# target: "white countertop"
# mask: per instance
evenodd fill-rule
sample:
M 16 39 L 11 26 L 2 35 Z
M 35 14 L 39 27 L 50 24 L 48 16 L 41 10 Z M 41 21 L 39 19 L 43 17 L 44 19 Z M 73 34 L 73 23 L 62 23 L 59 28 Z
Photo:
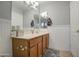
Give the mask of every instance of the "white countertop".
M 49 33 L 36 33 L 38 34 L 34 33 L 36 34 L 26 34 L 22 36 L 14 37 L 15 38 L 19 38 L 22 39 L 20 38 L 25 39 L 31 39 L 42 35 L 47 34 Z
M 34 34 L 30 33 L 23 33 L 25 34 L 17 37 L 12 37 L 14 38 L 18 38 L 22 39 L 20 38 L 25 39 L 31 39 L 42 35 L 47 34 L 48 34 L 48 31 L 41 31 L 37 33 L 32 33 Z

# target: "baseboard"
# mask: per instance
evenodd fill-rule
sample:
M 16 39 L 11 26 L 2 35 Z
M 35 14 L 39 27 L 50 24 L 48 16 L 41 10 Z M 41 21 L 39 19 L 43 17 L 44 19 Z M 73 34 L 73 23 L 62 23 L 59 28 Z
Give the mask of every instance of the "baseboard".
M 6 53 L 2 53 L 1 55 L 0 53 L 0 57 L 12 57 L 12 54 Z

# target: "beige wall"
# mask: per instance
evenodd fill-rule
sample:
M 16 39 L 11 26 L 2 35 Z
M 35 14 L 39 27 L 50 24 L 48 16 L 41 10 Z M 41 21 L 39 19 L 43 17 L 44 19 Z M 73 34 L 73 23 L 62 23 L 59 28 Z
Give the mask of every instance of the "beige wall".
M 47 1 L 49 2 L 40 2 L 40 12 L 42 12 L 47 11 L 49 16 L 50 16 L 53 22 L 53 25 L 49 27 L 48 26 L 48 30 L 50 35 L 49 43 L 49 47 L 52 48 L 59 50 L 64 50 L 69 51 L 70 49 L 70 2 L 65 1 L 67 2 L 60 1 L 62 2 L 53 1 L 51 2 Z
M 46 2 L 40 2 L 40 12 L 42 12 L 47 11 L 49 16 L 50 16 L 53 22 L 53 25 L 69 25 L 70 23 L 70 5 L 69 7 L 70 3 L 70 2 L 65 1 L 67 2 L 63 1 L 65 2 L 61 1 L 57 2 L 58 1 L 48 1 Z
M 71 26 L 71 50 L 74 56 L 79 57 L 79 33 L 77 32 L 79 29 L 79 1 L 73 1 L 75 2 L 71 2 L 70 5 L 70 14 Z
M 7 1 L 1 2 L 0 0 L 0 56 L 11 56 L 12 54 L 12 48 L 11 50 L 12 46 L 11 47 L 12 43 L 10 42 L 12 42 L 10 38 L 10 32 L 11 28 L 10 30 L 11 26 L 11 2 L 5 2 Z

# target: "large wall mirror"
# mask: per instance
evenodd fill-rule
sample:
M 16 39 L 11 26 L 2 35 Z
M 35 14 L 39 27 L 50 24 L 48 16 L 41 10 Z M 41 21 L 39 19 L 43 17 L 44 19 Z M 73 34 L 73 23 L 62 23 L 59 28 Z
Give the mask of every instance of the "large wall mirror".
M 15 28 L 19 29 L 22 29 L 34 27 L 35 28 L 39 28 L 39 6 L 38 2 L 26 1 L 12 1 L 12 14 L 11 19 L 12 17 L 11 26 L 12 24 L 12 29 L 17 29 Z
M 50 17 L 48 16 L 48 12 L 47 11 L 41 12 L 40 11 L 40 2 L 34 1 L 30 1 L 26 0 L 28 1 L 12 1 L 12 15 L 11 19 L 12 17 L 11 25 L 12 23 L 12 28 L 15 29 L 21 29 L 34 28 L 47 28 L 48 25 L 49 27 L 52 23 Z

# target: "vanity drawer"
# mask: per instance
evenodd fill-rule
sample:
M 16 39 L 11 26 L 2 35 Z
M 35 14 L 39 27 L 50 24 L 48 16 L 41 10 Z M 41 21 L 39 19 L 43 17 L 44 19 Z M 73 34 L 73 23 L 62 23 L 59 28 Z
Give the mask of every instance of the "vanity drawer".
M 37 43 L 42 41 L 42 37 L 40 36 L 41 37 L 37 37 L 31 40 L 30 41 L 30 47 L 31 47 L 37 44 Z

